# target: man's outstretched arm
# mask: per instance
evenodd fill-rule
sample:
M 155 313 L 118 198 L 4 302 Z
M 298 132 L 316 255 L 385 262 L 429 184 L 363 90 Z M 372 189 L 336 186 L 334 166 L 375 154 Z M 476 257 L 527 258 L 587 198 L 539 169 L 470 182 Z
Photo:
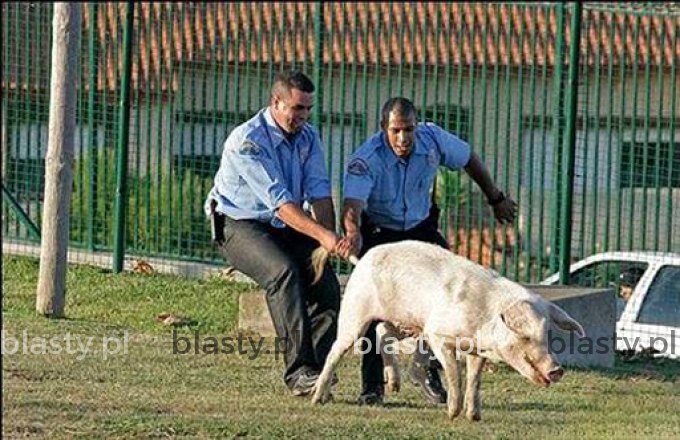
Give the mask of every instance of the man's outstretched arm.
M 509 196 L 505 196 L 497 187 L 493 181 L 488 170 L 477 154 L 474 151 L 470 153 L 470 158 L 465 168 L 466 172 L 479 187 L 483 192 L 492 208 L 495 216 L 498 221 L 512 223 L 516 217 L 517 213 L 517 205 Z

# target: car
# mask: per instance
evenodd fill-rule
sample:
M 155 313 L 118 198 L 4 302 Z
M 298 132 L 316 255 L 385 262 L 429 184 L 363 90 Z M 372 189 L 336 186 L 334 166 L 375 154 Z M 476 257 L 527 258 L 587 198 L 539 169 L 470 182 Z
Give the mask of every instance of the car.
M 609 287 L 614 289 L 616 296 L 617 321 L 616 326 L 616 351 L 625 354 L 647 352 L 656 357 L 666 357 L 680 360 L 680 254 L 644 251 L 619 251 L 595 254 L 571 265 L 569 285 L 588 287 Z M 559 272 L 540 282 L 541 285 L 554 285 L 559 283 Z

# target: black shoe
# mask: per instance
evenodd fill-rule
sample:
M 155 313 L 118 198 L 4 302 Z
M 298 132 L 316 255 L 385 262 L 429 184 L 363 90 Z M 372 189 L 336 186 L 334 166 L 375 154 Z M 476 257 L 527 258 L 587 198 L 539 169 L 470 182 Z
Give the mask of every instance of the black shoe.
M 415 363 L 413 363 L 410 369 L 409 376 L 414 385 L 419 386 L 424 396 L 433 403 L 447 403 L 447 391 L 443 388 L 437 368 L 424 367 Z
M 364 390 L 359 397 L 358 400 L 359 405 L 378 406 L 383 405 L 384 395 L 384 390 L 380 388 L 376 387 L 374 388 L 369 388 Z
M 311 393 L 316 382 L 319 377 L 319 373 L 311 371 L 307 371 L 300 373 L 291 388 L 292 396 L 305 396 Z

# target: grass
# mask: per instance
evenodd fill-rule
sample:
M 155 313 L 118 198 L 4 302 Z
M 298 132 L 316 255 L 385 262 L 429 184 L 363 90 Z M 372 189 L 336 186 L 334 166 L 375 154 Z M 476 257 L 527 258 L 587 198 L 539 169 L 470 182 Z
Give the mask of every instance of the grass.
M 67 320 L 48 320 L 33 314 L 38 266 L 36 260 L 3 256 L 3 311 L 5 338 L 40 337 L 79 337 L 82 342 L 92 337 L 89 354 L 42 354 L 3 354 L 3 433 L 6 438 L 25 435 L 58 438 L 202 437 L 289 438 L 349 437 L 354 438 L 549 438 L 676 437 L 680 431 L 680 388 L 678 384 L 679 362 L 658 360 L 620 363 L 612 370 L 579 371 L 570 368 L 562 382 L 548 389 L 537 388 L 503 365 L 483 376 L 483 421 L 475 423 L 464 420 L 448 421 L 443 407 L 427 403 L 408 382 L 400 394 L 390 395 L 384 408 L 368 408 L 355 405 L 359 381 L 359 356 L 348 356 L 340 369 L 334 403 L 314 408 L 307 399 L 294 398 L 287 393 L 282 382 L 282 360 L 265 353 L 254 359 L 250 347 L 245 353 L 219 354 L 173 354 L 173 331 L 152 319 L 161 312 L 179 313 L 196 321 L 190 328 L 180 328 L 177 335 L 192 338 L 195 329 L 202 337 L 237 337 L 237 296 L 248 287 L 216 279 L 200 281 L 162 275 L 112 274 L 97 268 L 69 266 L 67 289 Z M 127 353 L 111 354 L 106 361 L 92 351 L 107 338 L 127 336 Z M 272 340 L 265 341 L 264 349 L 272 348 Z

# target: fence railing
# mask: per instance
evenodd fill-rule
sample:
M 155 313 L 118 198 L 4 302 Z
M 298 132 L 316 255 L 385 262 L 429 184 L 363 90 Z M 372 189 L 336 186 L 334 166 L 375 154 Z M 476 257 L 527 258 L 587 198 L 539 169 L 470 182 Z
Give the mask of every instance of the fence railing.
M 83 3 L 74 185 L 71 214 L 71 245 L 75 252 L 114 252 L 118 228 L 118 260 L 124 252 L 170 259 L 218 262 L 202 207 L 219 164 L 222 145 L 230 130 L 267 104 L 271 80 L 279 69 L 300 68 L 316 81 L 318 92 L 313 121 L 322 134 L 337 207 L 341 201 L 343 173 L 348 155 L 378 128 L 378 111 L 385 100 L 398 94 L 414 99 L 422 116 L 466 138 L 482 157 L 500 186 L 520 203 L 520 217 L 514 227 L 497 226 L 482 197 L 464 174 L 441 171 L 437 191 L 443 210 L 441 225 L 454 251 L 521 281 L 534 282 L 582 257 L 606 250 L 650 250 L 680 253 L 680 102 L 677 91 L 680 59 L 680 9 L 676 4 L 526 3 L 249 3 L 209 4 L 135 3 L 129 31 L 132 45 L 128 58 L 123 46 L 128 3 Z M 41 222 L 48 111 L 52 5 L 39 3 L 3 3 L 2 132 L 3 236 L 16 241 L 34 242 Z M 125 216 L 115 223 L 116 176 L 121 174 L 115 157 L 127 158 Z M 121 100 L 129 92 L 129 117 L 121 119 Z M 123 81 L 126 61 L 131 64 L 129 82 Z

